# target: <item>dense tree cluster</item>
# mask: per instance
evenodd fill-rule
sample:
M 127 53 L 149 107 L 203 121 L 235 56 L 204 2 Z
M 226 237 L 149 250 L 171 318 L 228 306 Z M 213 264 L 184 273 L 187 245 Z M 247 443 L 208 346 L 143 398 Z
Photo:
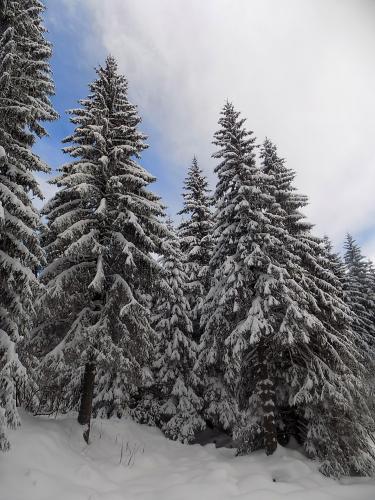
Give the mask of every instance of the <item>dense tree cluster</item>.
M 344 260 L 334 251 L 328 238 L 318 238 L 302 212 L 308 201 L 294 186 L 295 175 L 268 138 L 259 147 L 253 132 L 247 129 L 245 120 L 229 101 L 224 104 L 214 138 L 217 184 L 211 197 L 207 179 L 194 156 L 184 183 L 182 217 L 177 229 L 165 219 L 165 207 L 149 186 L 156 179 L 139 164 L 142 153 L 147 148 L 136 107 L 129 101 L 127 80 L 119 73 L 114 57 L 107 58 L 78 108 L 69 112 L 74 129 L 64 142 L 69 159 L 52 181 L 59 189 L 43 208 L 44 224 L 32 203 L 32 196 L 41 195 L 34 172 L 48 172 L 48 167 L 31 150 L 36 137 L 46 135 L 41 123 L 57 118 L 49 100 L 54 91 L 48 60 L 51 54 L 41 20 L 43 5 L 37 0 L 0 2 L 0 450 L 10 448 L 6 430 L 20 424 L 17 407 L 23 405 L 34 412 L 48 414 L 76 411 L 89 443 L 91 415 L 108 417 L 129 414 L 139 421 L 159 426 L 167 437 L 187 443 L 198 440 L 199 432 L 212 426 L 228 435 L 242 455 L 263 448 L 268 455 L 294 438 L 309 457 L 319 460 L 323 474 L 336 477 L 353 474 L 372 475 L 375 471 L 374 417 L 375 271 L 350 234 L 346 239 Z

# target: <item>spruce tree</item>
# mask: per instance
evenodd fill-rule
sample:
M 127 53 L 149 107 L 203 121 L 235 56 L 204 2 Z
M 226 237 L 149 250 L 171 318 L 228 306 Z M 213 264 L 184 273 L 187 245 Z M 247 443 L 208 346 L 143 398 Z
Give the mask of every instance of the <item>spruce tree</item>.
M 264 447 L 268 455 L 275 450 L 278 438 L 292 412 L 296 414 L 303 443 L 309 455 L 322 461 L 321 471 L 329 475 L 349 474 L 353 470 L 366 474 L 373 472 L 374 457 L 370 433 L 373 422 L 363 394 L 363 373 L 360 356 L 355 347 L 355 336 L 350 329 L 350 316 L 336 288 L 336 279 L 331 271 L 322 241 L 312 236 L 298 209 L 297 199 L 289 181 L 282 187 L 282 180 L 288 172 L 283 172 L 283 162 L 272 160 L 262 150 L 263 168 L 255 166 L 254 140 L 244 127 L 244 122 L 231 104 L 226 104 L 220 120 L 221 129 L 215 135 L 215 142 L 221 149 L 214 155 L 223 161 L 217 166 L 218 184 L 215 194 L 217 208 L 216 243 L 211 261 L 214 283 L 209 293 L 205 311 L 205 332 L 198 366 L 208 365 L 207 415 L 230 428 L 235 420 L 241 453 Z M 227 408 L 218 397 L 221 392 L 231 404 Z M 339 426 L 337 420 L 340 414 L 345 416 Z
M 35 272 L 40 267 L 43 257 L 37 234 L 40 223 L 39 214 L 32 204 L 31 196 L 42 197 L 34 172 L 48 172 L 49 168 L 31 149 L 36 139 L 47 134 L 41 122 L 52 120 L 57 117 L 50 103 L 50 96 L 55 92 L 50 73 L 49 60 L 52 48 L 45 38 L 45 30 L 42 23 L 43 4 L 37 0 L 10 1 L 0 0 L 0 280 L 1 284 L 0 303 L 0 449 L 6 450 L 10 447 L 6 434 L 6 427 L 16 428 L 20 423 L 17 407 L 21 387 L 28 386 L 27 372 L 19 357 L 19 341 L 28 334 L 33 318 L 33 301 L 39 287 Z
M 307 320 L 300 328 L 303 342 L 293 343 L 290 349 L 291 356 L 285 356 L 281 365 L 282 387 L 287 388 L 289 404 L 297 421 L 298 434 L 309 454 L 322 461 L 321 470 L 328 475 L 347 475 L 354 471 L 364 474 L 371 474 L 374 469 L 374 455 L 371 440 L 371 433 L 374 423 L 366 403 L 366 371 L 363 366 L 365 358 L 358 336 L 352 326 L 352 314 L 343 301 L 345 297 L 342 264 L 326 242 L 312 235 L 311 230 L 300 211 L 307 200 L 296 193 L 292 183 L 295 173 L 287 168 L 284 161 L 278 157 L 276 147 L 266 139 L 261 151 L 263 171 L 270 177 L 269 183 L 274 186 L 275 199 L 281 211 L 288 238 L 284 245 L 294 257 L 294 264 L 287 267 L 289 275 L 300 289 L 298 298 Z M 296 420 L 292 426 L 292 433 L 296 433 Z M 286 413 L 290 415 L 290 408 Z
M 48 230 L 46 235 L 48 264 L 42 275 L 46 290 L 39 304 L 41 320 L 35 335 L 37 345 L 48 345 L 48 341 L 37 341 L 38 336 L 51 335 L 55 325 L 60 335 L 52 334 L 52 344 L 44 359 L 43 366 L 47 373 L 52 372 L 57 378 L 61 372 L 72 372 L 69 394 L 63 396 L 66 403 L 79 386 L 81 378 L 79 422 L 89 426 L 92 407 L 108 416 L 114 414 L 121 415 L 127 406 L 130 396 L 150 375 L 153 330 L 150 323 L 149 294 L 159 266 L 153 255 L 161 252 L 161 243 L 166 230 L 160 218 L 163 214 L 163 208 L 158 197 L 148 190 L 148 185 L 156 179 L 136 162 L 145 148 L 145 136 L 137 130 L 140 120 L 135 106 L 129 102 L 127 80 L 118 73 L 115 59 L 108 57 L 104 66 L 97 69 L 97 79 L 91 84 L 89 97 L 80 101 L 81 107 L 70 112 L 75 129 L 73 134 L 64 141 L 70 144 L 64 150 L 75 159 L 61 168 L 61 174 L 54 182 L 62 189 L 47 206 Z
M 349 233 L 343 246 L 345 250 L 344 256 L 345 268 L 346 272 L 344 285 L 347 303 L 353 313 L 353 329 L 357 332 L 359 346 L 363 351 L 370 378 L 373 378 L 373 374 L 375 350 L 375 302 L 374 271 L 371 263 L 366 261 L 359 246 Z
M 183 195 L 184 201 L 183 209 L 178 213 L 187 217 L 187 219 L 182 221 L 179 226 L 178 231 L 181 242 L 181 247 L 186 263 L 186 270 L 190 288 L 187 293 L 192 314 L 193 328 L 193 336 L 196 341 L 199 341 L 201 334 L 200 320 L 203 301 L 208 292 L 210 286 L 209 263 L 212 247 L 212 227 L 213 223 L 211 209 L 212 202 L 209 193 L 208 182 L 202 171 L 199 167 L 196 157 L 194 157 L 186 178 L 184 184 L 184 191 Z
M 214 143 L 220 147 L 214 157 L 223 159 L 216 168 L 218 183 L 215 194 L 216 208 L 215 245 L 211 263 L 214 283 L 209 293 L 204 316 L 206 327 L 204 335 L 200 363 L 213 366 L 208 373 L 210 390 L 206 391 L 208 417 L 220 422 L 225 428 L 236 428 L 236 434 L 242 442 L 241 451 L 265 448 L 267 454 L 272 454 L 277 445 L 278 423 L 281 407 L 285 405 L 286 393 L 280 380 L 282 376 L 283 353 L 289 344 L 304 342 L 303 327 L 311 319 L 299 298 L 299 286 L 288 272 L 296 263 L 293 255 L 288 249 L 288 235 L 281 210 L 275 199 L 275 188 L 267 174 L 256 165 L 254 139 L 251 132 L 246 131 L 243 121 L 230 103 L 226 103 L 219 122 L 221 129 L 215 135 Z M 224 393 L 229 401 L 228 407 L 223 406 Z
M 367 343 L 370 349 L 374 347 L 375 337 L 375 324 L 374 320 L 375 316 L 375 297 L 372 285 L 372 278 L 371 265 L 367 262 L 362 254 L 359 246 L 349 233 L 344 244 L 344 258 L 346 269 L 346 282 L 348 302 L 356 317 L 355 327 L 360 335 Z
M 196 432 L 204 427 L 204 422 L 200 415 L 202 404 L 201 398 L 197 394 L 197 389 L 200 385 L 196 374 L 193 370 L 197 356 L 197 345 L 192 337 L 193 331 L 190 308 L 186 293 L 188 284 L 183 257 L 178 238 L 169 222 L 170 236 L 165 239 L 164 246 L 165 255 L 161 260 L 163 271 L 163 276 L 159 285 L 160 289 L 160 295 L 156 302 L 154 309 L 155 313 L 154 317 L 155 331 L 157 335 L 157 351 L 154 368 L 158 399 L 158 421 L 163 431 L 168 437 L 185 442 L 191 442 Z
M 369 306 L 371 310 L 370 316 L 371 322 L 371 336 L 368 340 L 369 344 L 365 343 L 366 352 L 367 356 L 365 356 L 367 360 L 369 389 L 369 404 L 372 409 L 373 414 L 375 414 L 375 339 L 374 335 L 375 323 L 375 268 L 373 262 L 369 260 L 366 261 L 367 273 L 367 278 L 366 283 L 368 291 L 368 296 L 367 298 Z
M 332 242 L 326 234 L 323 239 L 324 247 L 327 258 L 331 265 L 330 269 L 336 278 L 336 283 L 340 293 L 341 298 L 346 302 L 346 295 L 345 291 L 346 287 L 346 272 L 345 263 L 340 254 L 334 251 Z
M 250 356 L 250 344 L 260 344 L 251 363 L 257 373 L 245 375 L 247 382 L 253 384 L 257 407 L 263 409 L 263 427 L 267 450 L 271 453 L 276 445 L 275 424 L 273 410 L 273 386 L 268 373 L 269 361 L 269 350 L 264 341 L 269 330 L 268 309 L 272 301 L 272 290 L 283 272 L 281 268 L 273 267 L 268 255 L 269 245 L 274 244 L 270 235 L 273 222 L 263 214 L 268 202 L 268 194 L 263 191 L 264 174 L 256 167 L 254 137 L 244 127 L 244 121 L 230 102 L 224 106 L 219 123 L 221 128 L 215 135 L 214 143 L 220 148 L 213 156 L 222 160 L 215 170 L 218 176 L 218 182 L 215 193 L 216 213 L 214 233 L 215 245 L 210 263 L 213 282 L 205 303 L 203 320 L 205 327 L 198 367 L 206 372 L 206 417 L 214 423 L 232 431 L 238 419 L 238 394 L 243 384 L 243 359 Z M 262 419 L 260 410 L 257 415 Z

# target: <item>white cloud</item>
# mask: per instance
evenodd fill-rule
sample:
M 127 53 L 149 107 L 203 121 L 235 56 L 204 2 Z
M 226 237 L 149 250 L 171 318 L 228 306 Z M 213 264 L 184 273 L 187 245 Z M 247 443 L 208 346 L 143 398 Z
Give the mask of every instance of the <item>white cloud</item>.
M 248 117 L 248 125 L 261 141 L 266 134 L 277 143 L 282 154 L 296 171 L 299 189 L 309 195 L 311 203 L 308 214 L 321 233 L 326 232 L 339 242 L 346 231 L 357 232 L 368 230 L 374 221 L 375 150 L 373 146 L 375 126 L 375 67 L 373 60 L 375 33 L 373 26 L 375 6 L 370 0 L 178 0 L 85 0 L 86 8 L 92 17 L 99 43 L 116 56 L 130 83 L 131 94 L 158 137 L 158 149 L 163 152 L 173 174 L 173 168 L 185 168 L 193 154 L 197 154 L 207 171 L 212 170 L 211 141 L 220 109 L 227 97 Z M 78 0 L 69 0 L 70 5 L 78 4 Z
M 363 255 L 364 255 L 375 263 L 375 236 L 372 236 L 372 237 L 368 239 L 363 247 L 362 251 Z

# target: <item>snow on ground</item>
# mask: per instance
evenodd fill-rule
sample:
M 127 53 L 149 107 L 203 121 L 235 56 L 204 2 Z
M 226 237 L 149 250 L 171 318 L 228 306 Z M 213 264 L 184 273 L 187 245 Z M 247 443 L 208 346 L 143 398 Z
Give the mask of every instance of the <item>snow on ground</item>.
M 233 449 L 217 449 L 212 445 L 184 445 L 165 439 L 157 429 L 139 425 L 129 420 L 94 420 L 92 431 L 92 443 L 87 447 L 82 438 L 82 429 L 73 418 L 51 419 L 24 415 L 22 429 L 12 433 L 12 451 L 0 455 L 0 500 L 232 500 L 280 500 L 375 500 L 375 479 L 353 478 L 340 482 L 324 478 L 317 470 L 317 465 L 303 457 L 298 451 L 281 448 L 270 458 L 259 452 L 247 457 L 235 457 Z

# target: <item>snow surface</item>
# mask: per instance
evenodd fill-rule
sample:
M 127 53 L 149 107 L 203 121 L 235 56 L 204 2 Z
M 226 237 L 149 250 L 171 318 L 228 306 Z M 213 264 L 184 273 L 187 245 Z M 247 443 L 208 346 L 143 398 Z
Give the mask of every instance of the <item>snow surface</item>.
M 306 459 L 298 451 L 281 448 L 270 458 L 259 452 L 247 457 L 234 457 L 234 449 L 217 449 L 212 445 L 184 445 L 168 440 L 156 429 L 140 425 L 128 420 L 94 420 L 92 428 L 92 443 L 87 447 L 82 438 L 82 429 L 74 418 L 52 419 L 22 414 L 23 426 L 18 430 L 11 433 L 12 450 L 0 455 L 0 500 L 7 500 L 241 500 L 332 500 L 375 500 L 375 479 L 351 478 L 340 482 L 325 478 L 317 470 L 317 464 Z

